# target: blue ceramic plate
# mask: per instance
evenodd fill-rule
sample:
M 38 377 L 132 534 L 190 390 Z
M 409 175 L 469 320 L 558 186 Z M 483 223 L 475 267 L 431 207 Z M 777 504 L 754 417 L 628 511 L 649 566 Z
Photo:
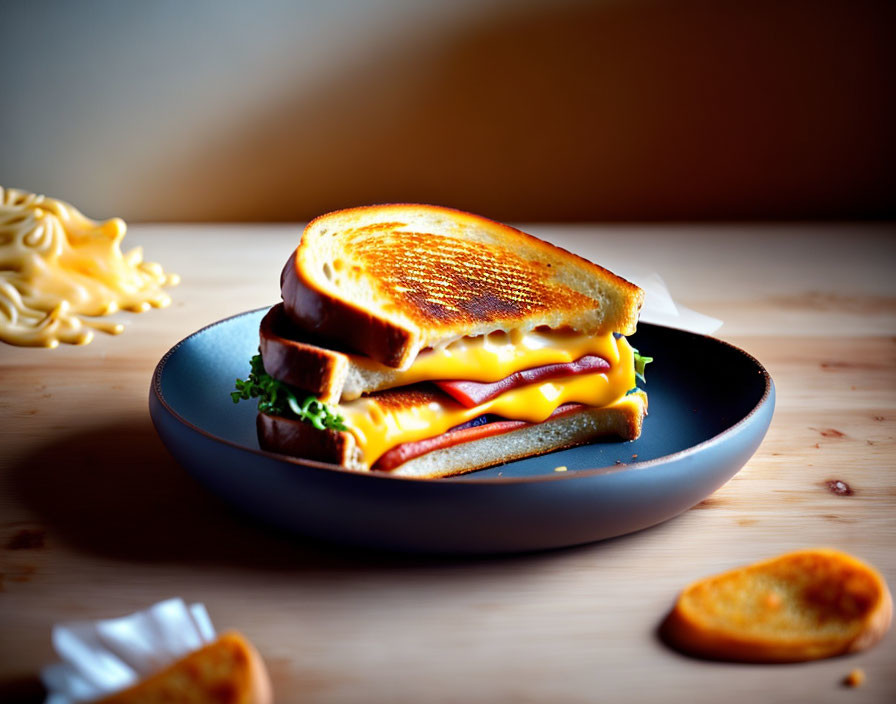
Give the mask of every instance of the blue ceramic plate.
M 256 439 L 254 403 L 233 404 L 229 395 L 235 380 L 248 374 L 248 360 L 257 350 L 259 322 L 264 309 L 222 320 L 191 335 L 169 351 L 155 369 L 149 399 L 151 416 L 160 437 L 177 460 L 210 489 L 258 518 L 291 531 L 330 540 L 387 549 L 438 552 L 502 552 L 551 548 L 605 539 L 655 525 L 689 509 L 729 480 L 756 451 L 770 424 L 774 406 L 774 386 L 766 370 L 744 351 L 716 339 L 643 323 L 632 340 L 634 346 L 657 360 L 646 369 L 650 410 L 640 439 L 632 442 L 602 442 L 507 464 L 455 478 L 434 480 L 406 479 L 375 473 L 354 473 L 331 465 L 294 460 L 260 450 Z

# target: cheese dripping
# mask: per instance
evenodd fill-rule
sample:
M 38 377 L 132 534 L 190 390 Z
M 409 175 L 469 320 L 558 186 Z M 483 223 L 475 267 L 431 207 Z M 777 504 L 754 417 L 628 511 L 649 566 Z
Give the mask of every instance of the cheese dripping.
M 120 244 L 126 232 L 126 224 L 118 217 L 98 223 L 86 217 L 71 205 L 56 199 L 19 190 L 0 187 L 0 340 L 13 345 L 55 348 L 59 343 L 86 344 L 92 340 L 94 329 L 110 334 L 120 334 L 125 327 L 119 323 L 94 319 L 121 310 L 136 312 L 169 305 L 172 300 L 160 287 L 179 283 L 177 275 L 165 273 L 158 264 L 143 261 L 142 249 L 138 247 L 122 255 Z

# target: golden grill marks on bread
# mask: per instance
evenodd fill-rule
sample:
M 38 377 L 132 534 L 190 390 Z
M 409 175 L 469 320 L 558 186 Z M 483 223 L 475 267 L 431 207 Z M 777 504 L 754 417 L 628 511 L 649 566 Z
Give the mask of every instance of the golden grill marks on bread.
M 590 262 L 508 226 L 475 215 L 433 206 L 400 204 L 351 209 L 323 215 L 307 225 L 297 251 L 284 268 L 281 281 L 285 312 L 309 333 L 338 342 L 391 367 L 407 368 L 422 349 L 444 345 L 459 337 L 485 335 L 498 330 L 528 331 L 537 327 L 568 328 L 591 335 L 634 332 L 643 296 L 639 288 Z
M 892 598 L 884 579 L 873 567 L 843 552 L 826 548 L 797 551 L 695 582 L 682 592 L 662 628 L 666 640 L 683 651 L 706 658 L 752 662 L 794 662 L 818 659 L 865 650 L 880 640 L 888 629 L 892 618 Z

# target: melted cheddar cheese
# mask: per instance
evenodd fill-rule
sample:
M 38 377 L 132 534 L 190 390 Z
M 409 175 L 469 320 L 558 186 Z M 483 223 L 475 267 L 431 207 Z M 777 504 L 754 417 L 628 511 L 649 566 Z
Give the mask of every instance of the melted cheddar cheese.
M 581 374 L 538 382 L 514 389 L 472 408 L 467 408 L 448 397 L 423 405 L 394 409 L 383 408 L 374 396 L 340 404 L 339 411 L 360 449 L 365 465 L 369 467 L 384 453 L 397 445 L 433 437 L 484 414 L 495 414 L 511 420 L 521 420 L 536 423 L 544 421 L 562 404 L 572 402 L 594 407 L 604 407 L 619 401 L 635 386 L 634 359 L 632 349 L 624 337 L 617 340 L 611 335 L 599 338 L 590 348 L 582 336 L 570 335 L 574 343 L 564 347 L 552 334 L 540 333 L 545 338 L 554 337 L 553 348 L 533 343 L 533 348 L 501 362 L 495 361 L 498 369 L 485 369 L 478 375 L 467 375 L 467 370 L 495 359 L 482 343 L 465 343 L 453 353 L 454 361 L 449 375 L 443 367 L 437 377 L 429 376 L 424 378 L 460 378 L 481 381 L 494 381 L 505 377 L 517 370 L 562 361 L 573 361 L 586 353 L 599 354 L 610 362 L 611 368 L 605 372 Z M 520 355 L 527 360 L 550 359 L 520 366 Z
M 516 331 L 512 332 L 497 331 L 487 335 L 461 338 L 441 347 L 422 351 L 409 368 L 397 373 L 388 369 L 391 375 L 388 385 L 382 385 L 380 389 L 401 387 L 415 383 L 438 380 L 460 380 L 480 382 L 497 382 L 518 371 L 546 365 L 573 362 L 586 355 L 600 356 L 614 366 L 620 360 L 614 335 L 590 336 L 570 330 L 535 329 L 527 332 Z M 352 354 L 346 354 L 352 365 L 375 372 L 380 372 L 387 368 L 367 357 Z M 346 387 L 342 391 L 342 402 L 357 399 L 361 394 L 360 388 Z
M 126 224 L 118 217 L 100 223 L 92 220 L 67 203 L 40 195 L 0 187 L 0 340 L 13 345 L 55 347 L 60 343 L 85 344 L 92 340 L 94 328 L 110 334 L 118 334 L 125 328 L 119 323 L 91 319 L 121 310 L 141 312 L 153 307 L 167 306 L 171 299 L 160 287 L 178 283 L 178 276 L 164 273 L 158 264 L 143 261 L 141 248 L 123 254 L 119 246 L 126 232 Z

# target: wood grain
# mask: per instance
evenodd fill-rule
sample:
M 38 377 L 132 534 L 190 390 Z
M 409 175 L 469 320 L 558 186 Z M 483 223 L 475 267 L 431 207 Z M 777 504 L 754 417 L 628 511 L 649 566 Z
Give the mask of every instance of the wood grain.
M 34 677 L 51 660 L 50 627 L 61 620 L 118 616 L 174 595 L 205 602 L 218 628 L 240 628 L 269 662 L 278 702 L 596 702 L 805 702 L 880 702 L 896 700 L 896 636 L 864 654 L 798 666 L 744 666 L 693 660 L 665 648 L 655 631 L 680 588 L 697 578 L 796 548 L 829 544 L 870 561 L 896 587 L 896 284 L 896 228 L 886 225 L 529 227 L 532 231 L 601 262 L 601 254 L 641 258 L 664 276 L 677 300 L 726 321 L 717 335 L 742 347 L 766 364 L 777 385 L 778 405 L 769 434 L 757 453 L 733 480 L 691 510 L 659 527 L 603 543 L 530 555 L 472 559 L 378 554 L 329 546 L 269 532 L 237 514 L 197 484 L 169 457 L 149 422 L 146 402 L 151 371 L 168 347 L 206 323 L 278 300 L 278 273 L 298 238 L 299 227 L 133 226 L 126 239 L 184 278 L 169 309 L 127 316 L 128 330 L 119 337 L 98 336 L 90 346 L 52 350 L 0 349 L 0 700 L 40 700 Z M 868 675 L 863 687 L 846 691 L 840 682 L 856 666 Z

